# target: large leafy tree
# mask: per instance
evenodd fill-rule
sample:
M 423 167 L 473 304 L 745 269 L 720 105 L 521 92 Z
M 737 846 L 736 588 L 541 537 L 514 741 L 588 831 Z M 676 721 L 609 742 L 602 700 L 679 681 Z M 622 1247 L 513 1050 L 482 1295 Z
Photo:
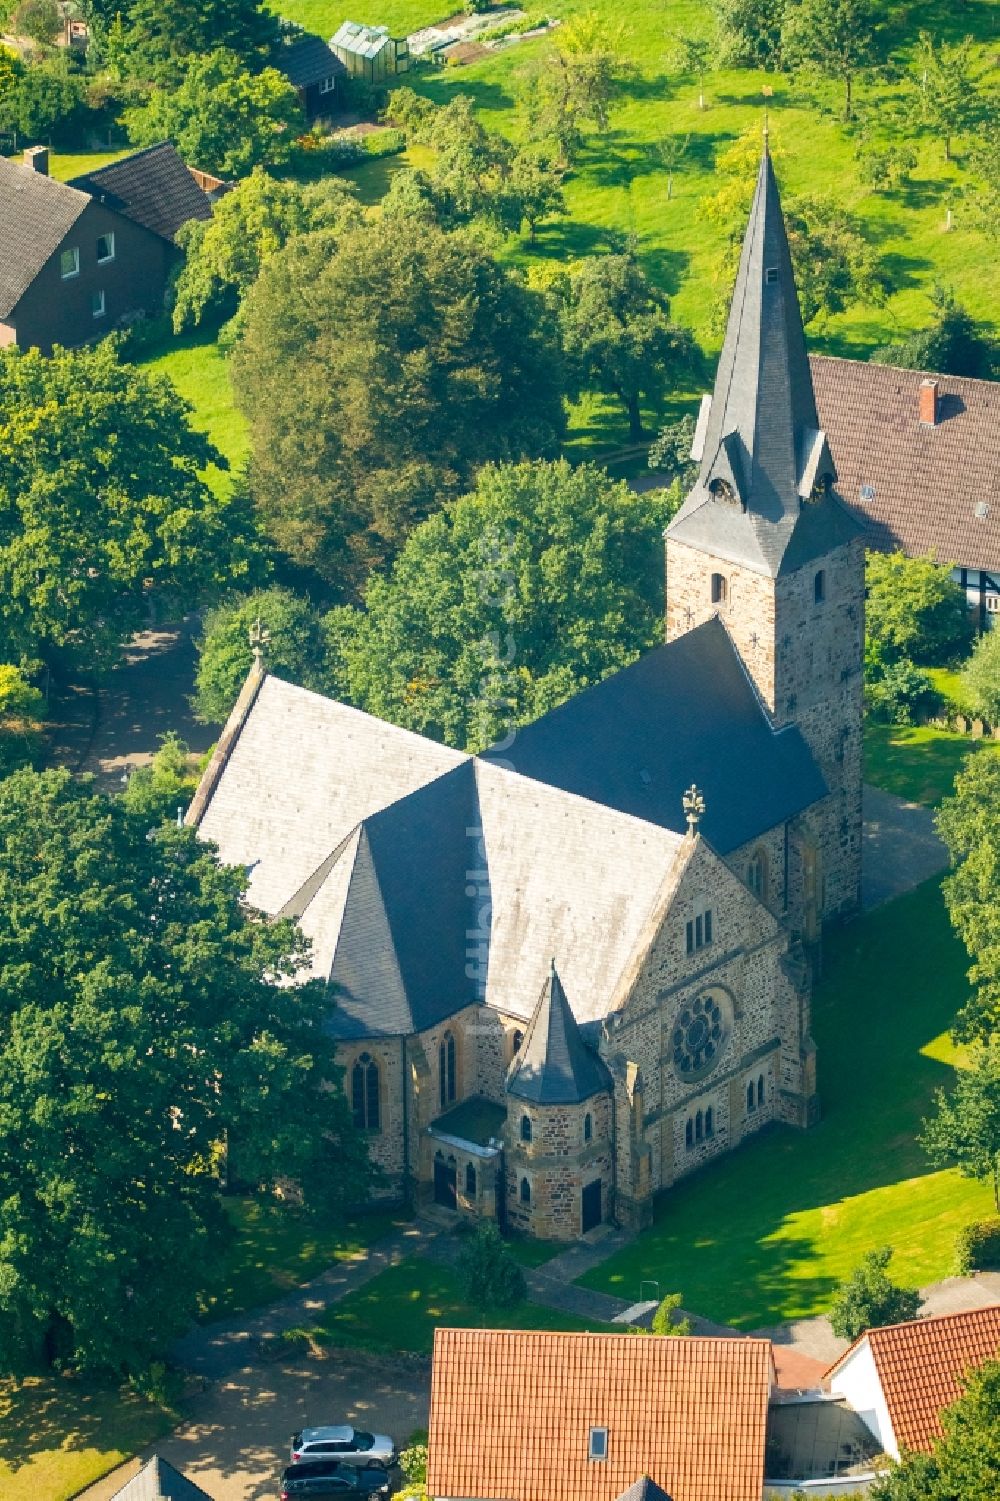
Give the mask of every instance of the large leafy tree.
M 945 161 L 950 161 L 952 138 L 968 130 L 980 117 L 982 104 L 973 70 L 974 41 L 970 35 L 956 45 L 937 43 L 930 33 L 921 31 L 915 60 L 916 70 L 910 81 L 909 108 L 911 117 L 917 125 L 935 136 L 943 145 Z
M 995 108 L 993 121 L 978 134 L 968 156 L 968 164 L 976 180 L 968 189 L 968 209 L 971 222 L 986 235 L 995 240 L 1000 240 L 1000 124 L 995 120 Z
M 866 635 L 884 660 L 911 659 L 922 664 L 941 665 L 965 647 L 970 637 L 970 623 L 963 590 L 952 578 L 950 564 L 937 562 L 932 555 L 910 558 L 901 551 L 885 553 L 871 551 L 866 558 Z
M 883 51 L 877 12 L 871 0 L 793 0 L 786 10 L 782 30 L 782 56 L 784 64 L 793 68 L 811 69 L 844 86 L 844 119 L 851 120 L 853 111 L 853 90 L 858 77 L 882 61 Z
M 565 162 L 572 162 L 584 144 L 586 125 L 606 131 L 613 109 L 636 70 L 627 52 L 628 34 L 624 24 L 611 24 L 604 13 L 586 10 L 568 19 L 555 33 L 551 47 L 526 78 L 521 100 L 534 138 L 553 141 Z
M 974 713 L 980 715 L 993 726 L 1000 726 L 1000 631 L 995 628 L 982 633 L 961 673 L 961 688 L 963 700 Z
M 475 490 L 432 517 L 411 535 L 389 575 L 369 581 L 364 610 L 340 609 L 330 615 L 332 689 L 381 717 L 459 747 L 478 750 L 624 665 L 660 640 L 662 613 L 662 531 L 672 507 L 661 491 L 639 496 L 592 465 L 573 468 L 563 461 L 487 468 L 480 473 Z
M 1000 906 L 995 895 L 1000 887 L 1000 760 L 992 755 L 972 755 L 956 779 L 954 795 L 944 801 L 938 816 L 938 829 L 947 846 L 953 869 L 942 885 L 951 922 L 973 961 L 969 976 L 975 992 L 956 1017 L 955 1032 L 960 1039 L 987 1041 L 1000 1027 Z
M 1000 1361 L 992 1360 L 965 1375 L 963 1396 L 942 1414 L 943 1436 L 930 1455 L 909 1453 L 871 1488 L 871 1501 L 995 1501 L 996 1478 L 1000 1471 Z
M 864 1330 L 914 1319 L 922 1302 L 918 1291 L 900 1287 L 891 1280 L 887 1269 L 893 1253 L 889 1245 L 866 1253 L 850 1276 L 839 1286 L 829 1315 L 831 1326 L 838 1337 L 854 1341 Z
M 256 549 L 253 521 L 239 496 L 215 496 L 200 474 L 207 464 L 223 462 L 206 438 L 189 427 L 187 407 L 169 381 L 121 363 L 108 343 L 95 348 L 43 358 L 36 352 L 0 352 L 0 621 L 8 661 L 50 660 L 66 653 L 90 668 L 107 666 L 146 617 L 151 588 L 168 591 L 180 605 L 196 603 L 250 570 Z
M 129 23 L 128 37 L 131 72 L 140 79 L 179 80 L 186 61 L 224 48 L 238 56 L 247 67 L 256 72 L 272 58 L 280 32 L 276 14 L 257 0 L 175 0 L 167 7 L 159 0 L 132 0 L 128 6 L 116 6 L 115 0 L 101 0 L 99 8 L 107 26 L 113 23 L 117 12 L 126 11 Z
M 1000 1215 L 1000 1035 L 975 1050 L 969 1068 L 958 1070 L 952 1093 L 938 1090 L 935 1098 L 936 1114 L 924 1123 L 922 1143 L 932 1162 L 938 1167 L 957 1166 L 962 1176 L 988 1184 L 993 1192 L 996 1209 Z
M 220 866 L 211 847 L 169 822 L 150 828 L 150 819 L 58 772 L 21 772 L 0 785 L 0 1370 L 22 1372 L 42 1354 L 87 1368 L 138 1371 L 186 1324 L 217 1267 L 226 1236 L 214 1163 L 224 1145 L 237 1156 L 242 1178 L 264 1191 L 286 1178 L 301 1184 L 311 1205 L 330 1211 L 364 1191 L 366 1155 L 351 1120 L 322 1018 L 330 1003 L 321 986 L 285 984 L 303 965 L 303 943 L 290 923 L 256 921 L 244 907 L 245 871 Z
M 281 549 L 341 589 L 357 587 L 374 565 L 392 557 L 412 527 L 450 495 L 461 493 L 482 463 L 555 453 L 564 427 L 561 356 L 556 329 L 542 299 L 475 245 L 419 218 L 403 215 L 331 239 L 319 233 L 295 239 L 269 261 L 244 304 L 242 335 L 232 357 L 231 370 L 237 401 L 252 423 L 252 487 L 266 526 Z
M 929 324 L 903 340 L 876 349 L 870 357 L 874 361 L 908 369 L 936 371 L 980 379 L 991 379 L 1000 365 L 1000 347 L 957 300 L 949 288 L 937 284 L 932 291 L 933 316 Z
M 630 437 L 636 442 L 643 438 L 642 403 L 657 405 L 667 389 L 695 371 L 699 354 L 691 333 L 671 320 L 668 298 L 648 280 L 633 248 L 624 253 L 592 257 L 577 262 L 553 289 L 560 299 L 564 341 L 571 383 L 577 388 L 604 391 L 621 402 L 628 419 Z
M 173 321 L 176 332 L 201 321 L 208 313 L 231 313 L 256 280 L 263 265 L 294 236 L 315 230 L 344 228 L 361 222 L 361 211 L 354 189 L 342 179 L 333 177 L 305 185 L 279 180 L 259 167 L 214 204 L 211 220 L 190 220 L 177 235 L 186 255 L 176 285 Z
M 85 116 L 87 92 L 86 78 L 74 67 L 64 48 L 29 67 L 14 66 L 0 70 L 0 127 L 30 139 L 56 141 L 71 133 Z
M 781 65 L 781 33 L 787 0 L 713 0 L 722 60 L 732 66 L 773 70 Z
M 320 616 L 309 601 L 284 588 L 274 587 L 224 602 L 207 614 L 198 646 L 195 705 L 199 717 L 210 723 L 224 722 L 253 663 L 253 640 L 258 640 L 263 648 L 267 667 L 272 674 L 320 692 L 327 688 L 326 643 Z
M 278 167 L 287 163 L 305 123 L 299 96 L 283 74 L 271 67 L 252 74 L 234 52 L 222 49 L 186 59 L 177 80 L 155 86 L 142 103 L 124 111 L 123 119 L 131 142 L 141 148 L 169 138 L 187 163 L 223 178 L 243 177 L 256 166 Z

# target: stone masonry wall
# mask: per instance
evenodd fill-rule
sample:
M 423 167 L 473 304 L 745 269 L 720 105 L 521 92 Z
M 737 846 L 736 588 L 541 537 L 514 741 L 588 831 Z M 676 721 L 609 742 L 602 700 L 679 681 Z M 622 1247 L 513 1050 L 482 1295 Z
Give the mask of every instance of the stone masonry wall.
M 508 1224 L 514 1229 L 543 1239 L 572 1240 L 581 1234 L 582 1188 L 600 1178 L 602 1185 L 602 1217 L 610 1217 L 613 1176 L 611 1156 L 611 1101 L 609 1095 L 599 1095 L 581 1104 L 538 1106 L 510 1098 L 505 1136 Z M 521 1120 L 524 1115 L 532 1121 L 532 1141 L 525 1144 L 521 1139 Z M 529 1184 L 530 1202 L 525 1205 L 521 1196 L 523 1181 Z M 592 1127 L 591 1141 L 585 1139 L 584 1122 L 589 1114 Z

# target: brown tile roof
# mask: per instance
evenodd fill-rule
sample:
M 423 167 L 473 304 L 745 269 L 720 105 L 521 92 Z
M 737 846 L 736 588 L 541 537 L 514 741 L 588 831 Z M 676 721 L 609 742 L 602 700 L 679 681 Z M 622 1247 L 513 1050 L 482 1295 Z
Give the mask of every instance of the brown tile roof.
M 770 1341 L 750 1338 L 645 1338 L 632 1335 L 438 1329 L 435 1335 L 429 1438 L 427 1493 L 439 1498 L 488 1498 L 492 1501 L 613 1501 L 646 1474 L 675 1501 L 761 1501 L 766 1425 L 772 1369 Z M 607 1460 L 588 1459 L 591 1427 L 607 1428 Z
M 1000 1304 L 986 1308 L 930 1318 L 869 1330 L 829 1369 L 831 1375 L 864 1340 L 868 1341 L 899 1448 L 928 1452 L 941 1434 L 940 1413 L 961 1395 L 963 1376 L 971 1369 L 1000 1356 Z
M 933 551 L 941 562 L 1000 572 L 1000 383 L 902 369 L 816 355 L 810 360 L 818 412 L 838 473 L 837 491 L 855 514 L 868 523 L 866 545 L 883 550 L 901 548 L 912 556 Z M 919 422 L 919 387 L 925 378 L 938 380 L 937 423 L 928 426 Z

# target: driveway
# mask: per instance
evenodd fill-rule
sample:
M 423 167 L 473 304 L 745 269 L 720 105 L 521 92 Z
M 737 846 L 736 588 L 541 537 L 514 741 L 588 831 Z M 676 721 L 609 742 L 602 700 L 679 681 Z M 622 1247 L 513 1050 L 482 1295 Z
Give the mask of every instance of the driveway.
M 862 905 L 865 912 L 903 894 L 947 867 L 949 854 L 935 831 L 933 811 L 921 805 L 909 802 L 866 784 L 863 790 L 863 844 Z
M 386 1432 L 402 1445 L 414 1430 L 428 1427 L 430 1364 L 427 1358 L 406 1356 L 371 1356 L 358 1352 L 332 1351 L 328 1356 L 244 1368 L 195 1397 L 188 1405 L 188 1421 L 157 1443 L 154 1450 L 203 1488 L 214 1501 L 272 1501 L 278 1494 L 277 1479 L 288 1458 L 288 1440 L 291 1433 L 308 1424 L 345 1421 L 370 1430 Z M 136 1459 L 82 1494 L 80 1501 L 108 1501 L 141 1466 Z

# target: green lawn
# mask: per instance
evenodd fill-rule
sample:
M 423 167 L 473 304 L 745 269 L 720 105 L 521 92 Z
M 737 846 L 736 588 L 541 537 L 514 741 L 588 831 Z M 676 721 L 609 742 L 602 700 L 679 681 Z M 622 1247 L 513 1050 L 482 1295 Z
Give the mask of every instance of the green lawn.
M 909 800 L 935 806 L 953 790 L 954 778 L 969 755 L 981 751 L 992 755 L 1000 751 L 1000 742 L 979 740 L 927 726 L 890 726 L 866 723 L 864 735 L 864 775 L 867 782 Z
M 207 434 L 234 470 L 246 459 L 249 448 L 248 425 L 234 406 L 225 359 L 212 334 L 198 333 L 175 338 L 170 336 L 161 346 L 138 357 L 139 364 L 168 376 L 191 407 L 193 427 Z M 224 471 L 211 469 L 208 478 L 214 484 L 229 483 Z
M 403 37 L 427 25 L 451 15 L 461 8 L 432 0 L 381 0 L 353 10 L 344 6 L 343 0 L 273 0 L 271 8 L 283 16 L 328 39 L 348 17 L 369 25 L 386 25 L 393 36 Z
M 459 1295 L 455 1269 L 415 1256 L 383 1272 L 358 1291 L 329 1309 L 312 1334 L 318 1343 L 359 1347 L 379 1352 L 406 1351 L 429 1354 L 436 1326 L 509 1328 L 580 1331 L 613 1327 L 594 1322 L 585 1322 L 529 1302 L 493 1314 L 473 1308 Z
M 946 1033 L 966 992 L 964 951 L 952 934 L 935 880 L 829 937 L 826 946 L 826 972 L 814 995 L 814 1021 L 824 1119 L 808 1133 L 776 1128 L 661 1197 L 654 1226 L 624 1251 L 582 1279 L 584 1284 L 635 1299 L 641 1279 L 656 1278 L 662 1291 L 681 1291 L 686 1308 L 746 1330 L 826 1311 L 836 1286 L 866 1251 L 886 1242 L 895 1245 L 894 1273 L 906 1284 L 922 1285 L 952 1273 L 954 1236 L 966 1221 L 992 1212 L 990 1191 L 950 1172 L 931 1172 L 914 1138 L 938 1085 L 948 1085 L 956 1057 Z
M 97 170 L 125 154 L 128 148 L 123 146 L 100 152 L 61 152 L 51 151 L 49 158 L 49 175 L 55 179 L 63 181 Z M 11 153 L 12 160 L 21 161 L 21 152 Z
M 512 1238 L 506 1243 L 509 1253 L 522 1267 L 533 1268 L 543 1265 L 567 1248 L 565 1244 L 551 1241 L 522 1238 Z
M 403 1221 L 387 1211 L 374 1211 L 334 1228 L 306 1218 L 285 1206 L 263 1204 L 247 1199 L 227 1199 L 224 1206 L 236 1230 L 236 1238 L 230 1254 L 224 1284 L 216 1296 L 207 1302 L 202 1317 L 207 1321 L 265 1304 L 318 1275 L 334 1261 L 353 1259 Z
M 174 1427 L 178 1417 L 132 1393 L 75 1379 L 56 1377 L 48 1380 L 30 1379 L 21 1384 L 0 1383 L 0 1501 L 65 1501 Z

